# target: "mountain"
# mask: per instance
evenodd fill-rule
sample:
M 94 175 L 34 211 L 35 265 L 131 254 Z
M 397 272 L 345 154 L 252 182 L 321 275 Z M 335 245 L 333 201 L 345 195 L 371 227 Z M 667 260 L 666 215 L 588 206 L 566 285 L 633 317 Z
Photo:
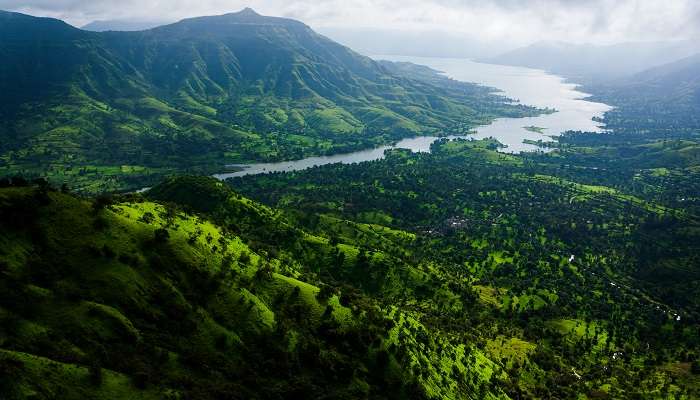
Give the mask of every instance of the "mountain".
M 700 53 L 687 58 L 643 71 L 630 77 L 603 85 L 597 85 L 590 88 L 599 100 L 615 105 L 615 109 L 606 114 L 606 124 L 621 132 L 635 131 L 639 134 L 660 134 L 666 137 L 690 138 L 694 136 L 697 140 L 697 133 L 700 126 Z
M 81 27 L 81 29 L 88 31 L 100 32 L 113 31 L 141 31 L 172 23 L 172 21 L 150 21 L 146 20 L 142 21 L 126 20 L 100 20 L 91 22 Z
M 657 66 L 689 56 L 700 51 L 700 47 L 692 41 L 672 42 L 638 43 L 625 43 L 609 45 L 576 44 L 560 42 L 545 41 L 482 60 L 489 63 L 521 66 L 546 70 L 566 77 L 584 84 L 592 84 L 613 81 L 645 70 Z
M 670 63 L 643 71 L 625 80 L 618 84 L 620 86 L 637 89 L 641 92 L 648 92 L 650 96 L 666 97 L 671 96 L 677 99 L 687 95 L 698 99 L 698 91 L 700 88 L 700 53 L 689 57 Z
M 537 111 L 492 95 L 490 89 L 474 85 L 438 86 L 419 78 L 394 75 L 376 62 L 320 35 L 298 20 L 261 16 L 248 8 L 240 12 L 218 16 L 194 18 L 140 32 L 86 32 L 57 20 L 0 12 L 0 99 L 2 118 L 0 125 L 0 173 L 42 174 L 57 182 L 71 181 L 83 190 L 137 188 L 171 171 L 215 172 L 225 164 L 249 161 L 293 159 L 313 154 L 326 154 L 368 147 L 414 135 L 459 132 L 502 115 L 528 115 Z

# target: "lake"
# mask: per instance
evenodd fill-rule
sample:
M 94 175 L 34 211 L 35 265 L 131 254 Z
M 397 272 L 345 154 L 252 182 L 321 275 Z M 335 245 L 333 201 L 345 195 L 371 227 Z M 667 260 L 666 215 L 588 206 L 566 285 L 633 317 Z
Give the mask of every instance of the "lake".
M 448 138 L 467 137 L 478 139 L 492 137 L 507 146 L 500 151 L 518 153 L 516 152 L 539 150 L 537 146 L 522 142 L 527 139 L 532 140 L 552 141 L 551 136 L 556 136 L 569 130 L 600 132 L 601 128 L 593 121 L 593 117 L 600 117 L 612 107 L 605 104 L 586 101 L 587 94 L 578 91 L 576 84 L 566 82 L 564 78 L 535 69 L 479 63 L 465 59 L 394 56 L 372 56 L 377 59 L 412 62 L 433 68 L 456 80 L 481 84 L 499 89 L 499 94 L 532 106 L 557 109 L 556 113 L 524 118 L 499 118 L 488 125 L 475 127 L 475 133 L 467 136 L 452 136 Z M 305 169 L 315 166 L 336 163 L 349 164 L 375 160 L 383 158 L 385 149 L 403 148 L 418 152 L 430 152 L 430 145 L 438 138 L 431 135 L 401 140 L 394 145 L 381 146 L 376 148 L 329 156 L 311 157 L 299 160 L 282 162 L 232 165 L 243 169 L 239 171 L 214 175 L 220 179 L 271 172 L 285 172 Z M 525 129 L 525 127 L 535 127 L 542 128 L 541 132 Z

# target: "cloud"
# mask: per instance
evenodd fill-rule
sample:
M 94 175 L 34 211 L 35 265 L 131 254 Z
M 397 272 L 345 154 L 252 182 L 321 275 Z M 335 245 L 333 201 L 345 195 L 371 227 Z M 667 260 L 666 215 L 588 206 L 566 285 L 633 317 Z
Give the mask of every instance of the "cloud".
M 700 3 L 696 0 L 668 0 L 662 1 L 640 0 L 530 0 L 526 2 L 519 0 L 251 0 L 247 1 L 231 0 L 0 0 L 0 9 L 4 9 L 60 18 L 79 26 L 93 20 L 127 19 L 172 21 L 190 16 L 218 14 L 235 11 L 249 5 L 264 14 L 284 16 L 299 19 L 316 28 L 363 28 L 414 31 L 443 31 L 461 35 L 467 39 L 486 41 L 504 41 L 523 44 L 540 40 L 553 40 L 604 43 L 694 38 L 700 33 Z

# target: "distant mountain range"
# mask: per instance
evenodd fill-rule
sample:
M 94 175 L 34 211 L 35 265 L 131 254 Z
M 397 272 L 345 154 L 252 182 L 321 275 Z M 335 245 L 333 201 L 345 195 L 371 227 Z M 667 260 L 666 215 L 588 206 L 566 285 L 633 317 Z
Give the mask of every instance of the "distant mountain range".
M 654 130 L 664 130 L 674 134 L 680 134 L 681 127 L 686 130 L 700 130 L 700 53 L 696 55 L 644 71 L 608 84 L 589 87 L 598 99 L 613 105 L 617 108 L 606 115 L 606 123 L 619 131 L 632 130 L 643 132 Z
M 700 45 L 692 41 L 643 43 L 625 43 L 610 45 L 573 44 L 569 43 L 545 41 L 537 43 L 505 53 L 498 56 L 481 60 L 490 63 L 521 66 L 546 70 L 572 79 L 580 83 L 589 84 L 596 84 L 612 81 L 638 73 L 650 68 L 681 59 L 700 52 Z
M 636 87 L 642 90 L 651 90 L 657 93 L 665 95 L 681 96 L 691 94 L 682 88 L 692 86 L 696 91 L 700 83 L 700 53 L 671 63 L 649 69 L 623 81 L 623 85 Z
M 370 55 L 394 55 L 467 58 L 488 57 L 494 56 L 513 47 L 500 42 L 492 41 L 488 42 L 472 40 L 466 40 L 462 35 L 436 31 L 417 31 L 399 30 L 387 28 L 345 27 L 320 27 L 318 32 L 330 38 L 363 54 Z M 99 32 L 114 31 L 140 31 L 176 22 L 163 20 L 146 20 L 117 19 L 93 21 L 80 28 L 84 30 Z
M 84 30 L 97 32 L 116 31 L 142 31 L 171 23 L 174 21 L 154 21 L 146 20 L 142 21 L 128 20 L 102 20 L 100 21 L 93 21 L 81 27 Z
M 0 12 L 0 118 L 0 158 L 8 168 L 1 172 L 45 170 L 49 164 L 61 172 L 82 166 L 134 166 L 142 168 L 185 168 L 255 160 L 279 160 L 358 149 L 414 135 L 461 131 L 499 116 L 528 114 L 535 111 L 492 95 L 490 89 L 475 85 L 437 85 L 422 78 L 396 74 L 374 61 L 324 37 L 297 20 L 261 16 L 249 8 L 240 12 L 218 16 L 194 18 L 140 32 L 90 32 L 78 29 L 58 20 L 5 12 Z

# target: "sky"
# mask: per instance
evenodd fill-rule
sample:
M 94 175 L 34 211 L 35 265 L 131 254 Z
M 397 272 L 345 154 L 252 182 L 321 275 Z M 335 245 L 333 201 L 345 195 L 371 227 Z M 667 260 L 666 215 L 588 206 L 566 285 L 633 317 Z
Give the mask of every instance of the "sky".
M 78 27 L 95 20 L 144 20 L 175 21 L 186 17 L 227 13 L 250 7 L 262 14 L 288 17 L 298 19 L 323 32 L 363 31 L 378 32 L 384 31 L 405 32 L 415 35 L 424 32 L 448 35 L 453 39 L 484 43 L 507 43 L 513 46 L 524 45 L 543 40 L 607 44 L 631 41 L 654 41 L 684 39 L 700 37 L 700 0 L 398 0 L 111 0 L 0 0 L 0 9 L 60 18 Z

